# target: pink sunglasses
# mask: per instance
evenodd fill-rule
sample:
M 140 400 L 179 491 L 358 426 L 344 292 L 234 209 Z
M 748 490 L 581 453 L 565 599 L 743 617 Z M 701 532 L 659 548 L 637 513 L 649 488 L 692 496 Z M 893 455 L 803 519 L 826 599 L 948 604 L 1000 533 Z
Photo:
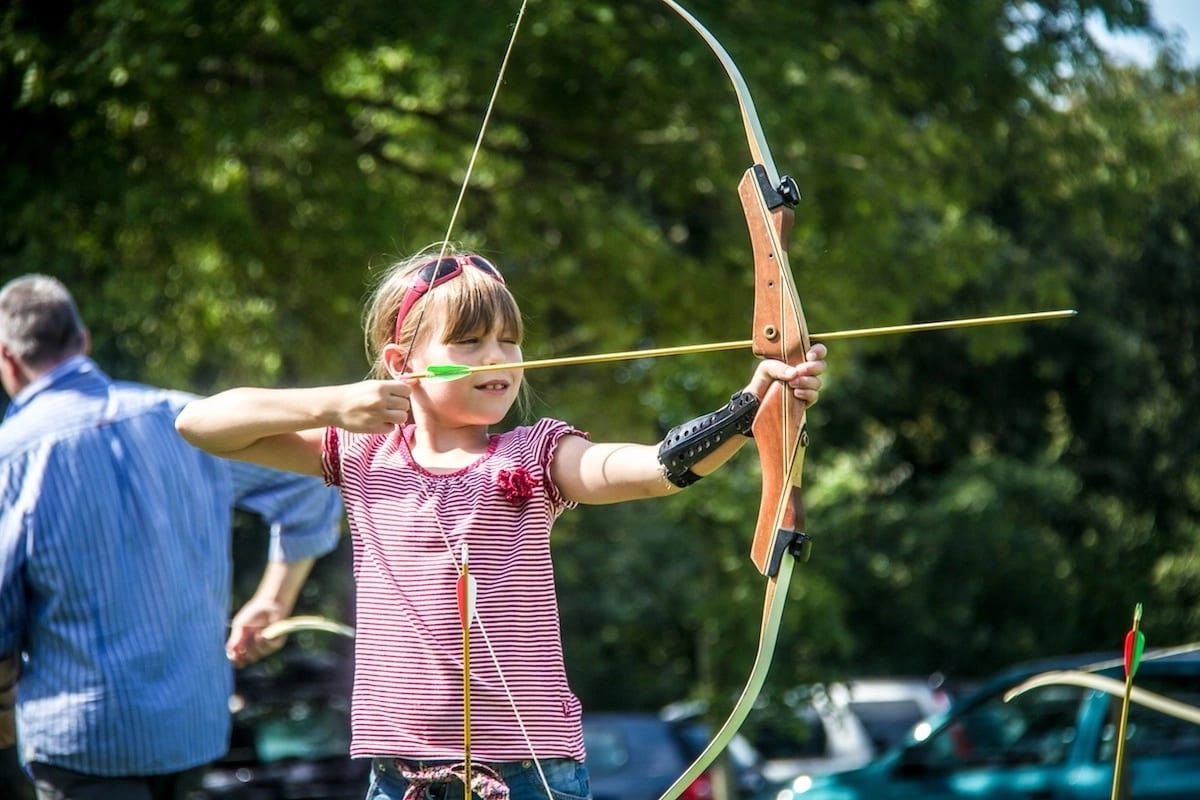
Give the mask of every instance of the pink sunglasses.
M 505 280 L 497 268 L 484 258 L 474 255 L 457 255 L 432 259 L 417 270 L 416 275 L 403 296 L 397 316 L 394 331 L 394 342 L 399 344 L 401 327 L 413 305 L 431 289 L 448 281 L 461 274 L 466 266 L 471 266 L 484 272 L 503 284 Z

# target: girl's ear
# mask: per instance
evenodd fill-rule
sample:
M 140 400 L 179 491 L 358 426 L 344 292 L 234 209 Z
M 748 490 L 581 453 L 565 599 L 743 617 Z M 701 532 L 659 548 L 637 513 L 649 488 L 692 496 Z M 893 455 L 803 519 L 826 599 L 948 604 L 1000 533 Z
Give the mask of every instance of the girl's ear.
M 399 377 L 405 372 L 413 372 L 414 368 L 412 364 L 407 362 L 408 350 L 399 345 L 393 343 L 385 346 L 381 355 L 382 360 L 390 375 L 394 378 Z

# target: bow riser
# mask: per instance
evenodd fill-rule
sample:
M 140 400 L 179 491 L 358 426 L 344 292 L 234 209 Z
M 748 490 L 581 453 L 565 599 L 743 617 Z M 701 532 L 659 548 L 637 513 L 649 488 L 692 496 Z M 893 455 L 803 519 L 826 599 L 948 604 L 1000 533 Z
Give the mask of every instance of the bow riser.
M 754 259 L 756 285 L 753 322 L 752 349 L 757 357 L 774 359 L 798 365 L 805 360 L 810 337 L 791 271 L 786 248 L 795 215 L 792 204 L 770 183 L 764 168 L 758 164 L 747 171 L 737 187 L 749 231 Z
M 809 335 L 789 264 L 786 246 L 794 220 L 793 207 L 797 194 L 790 178 L 785 184 L 788 196 L 773 186 L 765 168 L 758 164 L 746 171 L 737 189 L 749 231 L 753 254 L 756 285 L 753 322 L 752 349 L 757 356 L 796 364 L 804 362 L 809 345 Z M 760 573 L 774 578 L 784 552 L 792 546 L 805 522 L 800 492 L 804 456 L 807 445 L 805 405 L 781 384 L 773 385 L 763 398 L 753 428 L 762 467 L 762 498 L 750 557 Z

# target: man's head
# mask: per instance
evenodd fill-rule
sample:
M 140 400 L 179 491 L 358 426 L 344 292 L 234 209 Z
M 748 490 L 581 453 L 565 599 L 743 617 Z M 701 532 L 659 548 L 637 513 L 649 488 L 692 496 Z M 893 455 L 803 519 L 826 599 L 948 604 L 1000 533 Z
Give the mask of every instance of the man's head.
M 12 280 L 0 290 L 0 382 L 9 396 L 13 396 L 35 379 L 68 358 L 86 352 L 89 345 L 89 336 L 70 292 L 60 281 L 47 276 L 33 274 Z

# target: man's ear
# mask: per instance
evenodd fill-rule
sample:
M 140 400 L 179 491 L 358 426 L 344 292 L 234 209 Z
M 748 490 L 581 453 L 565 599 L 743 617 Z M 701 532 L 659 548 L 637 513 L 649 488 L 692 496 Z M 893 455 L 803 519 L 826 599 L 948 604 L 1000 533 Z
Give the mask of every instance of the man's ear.
M 26 372 L 23 362 L 8 346 L 0 344 L 0 385 L 9 397 L 13 397 L 29 382 L 26 377 Z

